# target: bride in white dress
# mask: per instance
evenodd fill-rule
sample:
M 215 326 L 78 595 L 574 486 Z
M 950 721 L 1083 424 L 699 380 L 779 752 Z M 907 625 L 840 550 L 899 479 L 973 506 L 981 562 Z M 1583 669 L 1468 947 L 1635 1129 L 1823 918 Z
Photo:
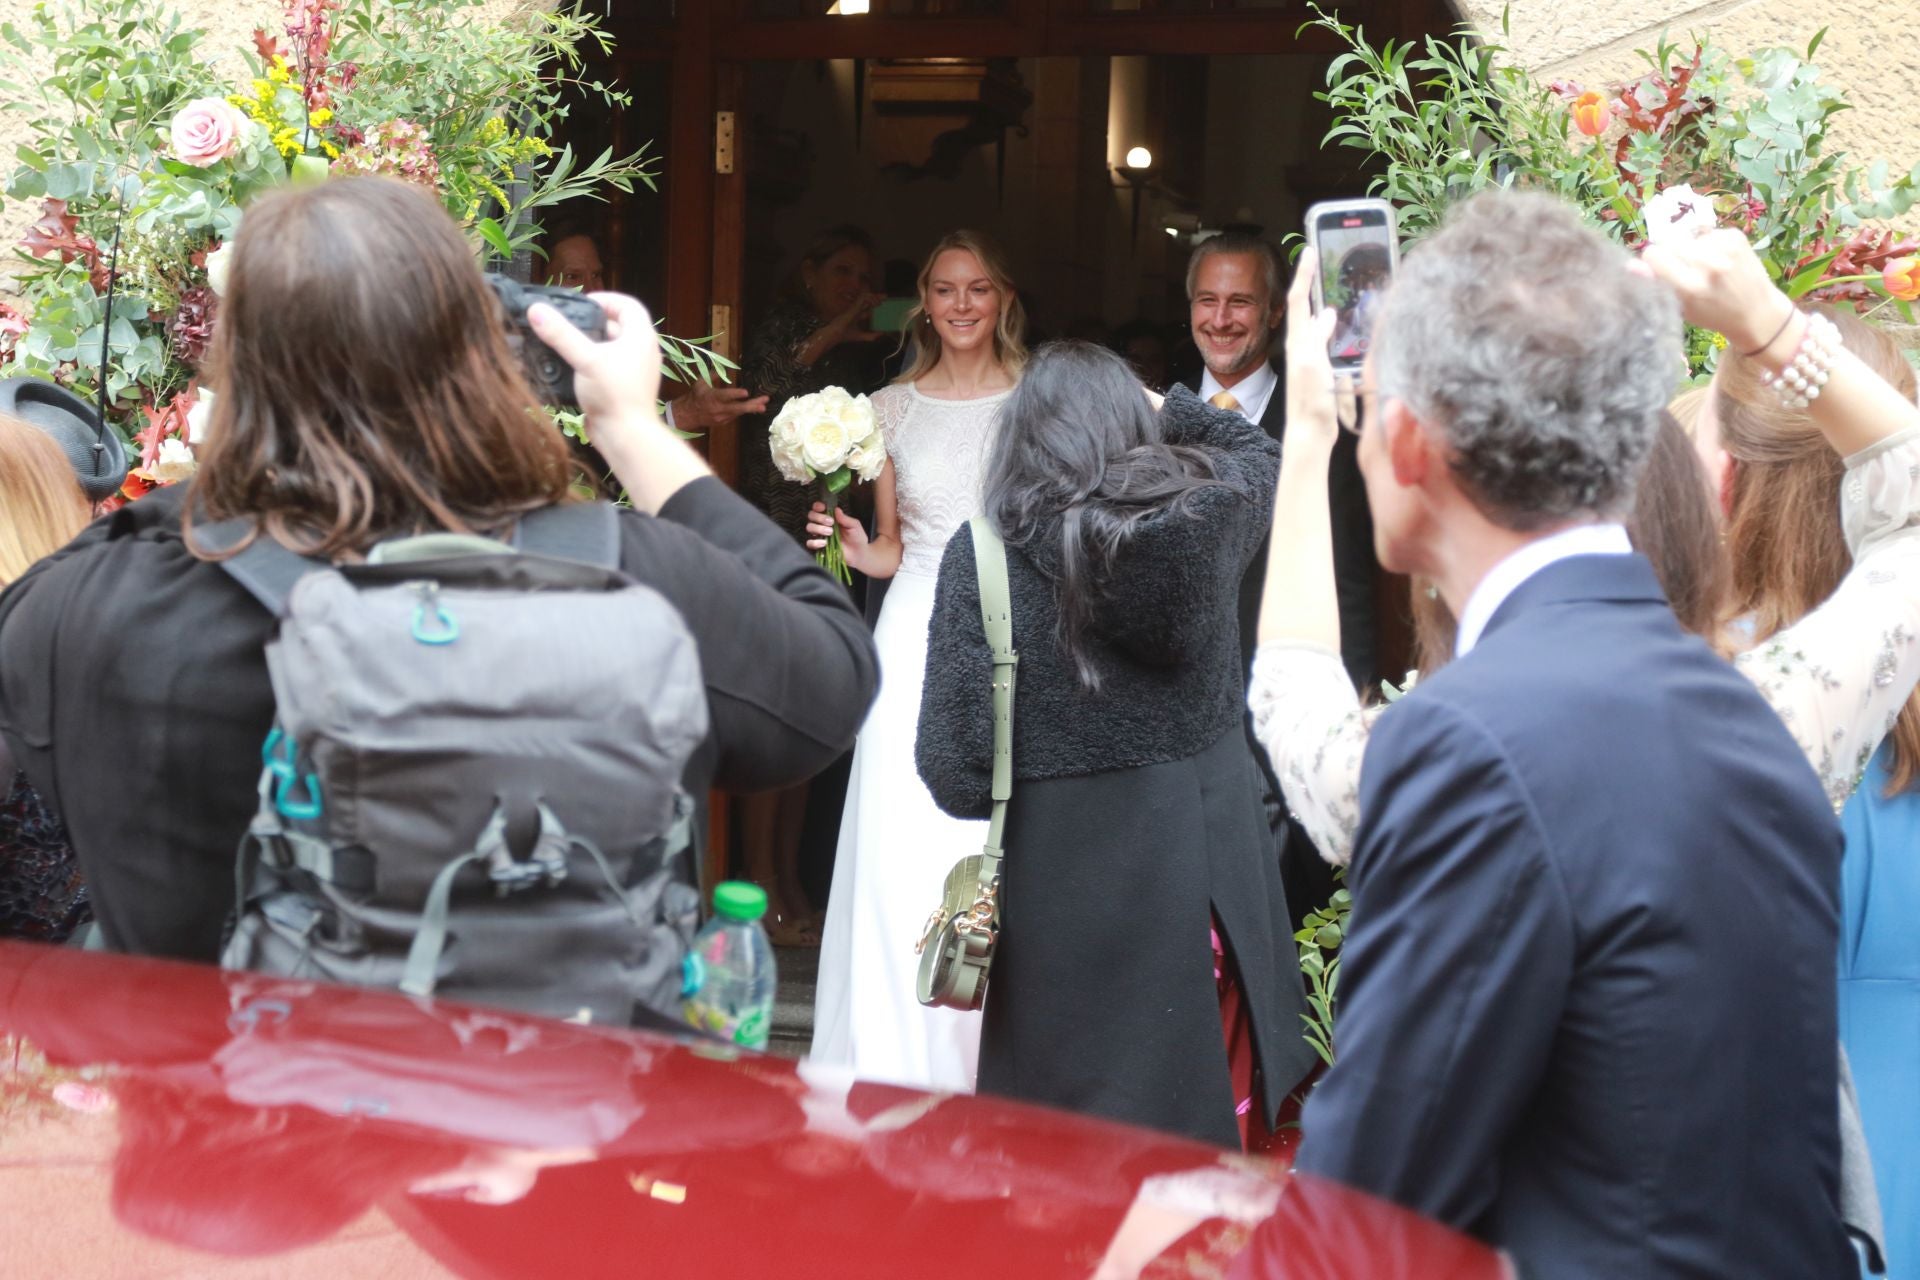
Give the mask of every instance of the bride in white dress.
M 874 634 L 881 665 L 881 690 L 857 741 L 843 815 L 821 952 L 811 1059 L 848 1066 L 863 1079 L 949 1091 L 972 1091 L 981 1014 L 922 1007 L 916 997 L 916 942 L 954 861 L 980 850 L 987 823 L 954 819 L 939 810 L 916 773 L 914 748 L 936 578 L 946 542 L 977 511 L 996 416 L 1024 361 L 1024 315 L 999 251 L 975 232 L 948 235 L 931 253 L 919 278 L 919 306 L 909 318 L 916 354 L 902 378 L 872 397 L 890 461 L 875 488 L 875 532 L 870 541 L 857 521 L 838 515 L 846 563 L 873 578 L 891 578 Z M 816 550 L 831 528 L 818 504 L 808 526 Z

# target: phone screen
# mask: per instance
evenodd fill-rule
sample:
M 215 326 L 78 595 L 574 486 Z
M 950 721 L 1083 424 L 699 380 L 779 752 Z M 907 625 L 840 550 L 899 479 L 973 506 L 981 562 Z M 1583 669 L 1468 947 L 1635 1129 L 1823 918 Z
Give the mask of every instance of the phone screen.
M 1338 317 L 1328 351 L 1336 365 L 1356 366 L 1364 361 L 1370 346 L 1372 327 L 1392 271 L 1393 257 L 1392 230 L 1384 209 L 1351 209 L 1330 211 L 1318 216 L 1314 230 L 1320 259 L 1322 305 L 1335 311 Z

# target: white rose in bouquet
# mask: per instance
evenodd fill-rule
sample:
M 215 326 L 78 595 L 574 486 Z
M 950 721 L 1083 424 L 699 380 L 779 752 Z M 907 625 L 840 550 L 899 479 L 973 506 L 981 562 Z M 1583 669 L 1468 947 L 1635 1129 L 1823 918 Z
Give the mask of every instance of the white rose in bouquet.
M 771 455 L 776 468 L 785 479 L 796 483 L 810 483 L 814 478 L 807 466 L 802 448 L 797 424 L 793 420 L 777 421 L 770 430 Z
M 802 450 L 805 461 L 817 476 L 829 476 L 844 466 L 855 441 L 843 419 L 838 414 L 814 416 L 803 427 Z
M 837 495 L 856 479 L 869 481 L 878 475 L 886 459 L 870 401 L 865 395 L 853 396 L 840 387 L 828 387 L 818 392 L 792 398 L 782 408 L 769 428 L 769 446 L 773 463 L 784 477 L 798 483 L 821 482 L 823 502 L 830 514 L 837 508 Z M 836 526 L 818 560 L 845 583 L 852 577 L 844 560 Z
M 847 465 L 852 469 L 856 478 L 864 482 L 870 482 L 877 478 L 886 463 L 886 453 L 879 433 L 877 431 L 858 444 L 849 452 Z

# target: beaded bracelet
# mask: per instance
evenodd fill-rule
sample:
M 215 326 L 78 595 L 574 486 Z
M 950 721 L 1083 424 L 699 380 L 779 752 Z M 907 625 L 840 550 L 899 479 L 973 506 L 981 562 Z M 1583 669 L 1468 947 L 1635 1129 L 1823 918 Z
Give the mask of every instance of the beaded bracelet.
M 1791 357 L 1778 373 L 1766 372 L 1760 377 L 1763 384 L 1774 389 L 1785 406 L 1791 409 L 1805 409 L 1818 397 L 1828 380 L 1835 356 L 1843 344 L 1838 327 L 1823 315 L 1809 312 L 1807 325 Z

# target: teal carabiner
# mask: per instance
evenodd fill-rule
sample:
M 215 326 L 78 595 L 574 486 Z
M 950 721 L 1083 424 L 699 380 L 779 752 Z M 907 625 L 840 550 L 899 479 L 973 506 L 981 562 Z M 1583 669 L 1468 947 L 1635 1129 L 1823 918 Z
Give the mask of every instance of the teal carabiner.
M 458 638 L 459 632 L 458 624 L 451 614 L 436 602 L 432 607 L 431 620 L 438 629 L 429 631 L 426 626 L 429 620 L 427 603 L 423 602 L 416 608 L 413 618 L 411 632 L 413 638 L 420 643 L 431 645 L 443 645 L 452 643 Z
M 270 772 L 283 779 L 291 779 L 295 771 L 294 745 L 281 728 L 276 727 L 271 730 L 264 743 L 262 751 L 263 765 Z
M 309 772 L 303 779 L 307 799 L 294 799 L 291 794 L 294 788 L 300 785 L 300 779 L 290 771 L 281 775 L 275 795 L 275 806 L 281 815 L 291 820 L 314 820 L 319 818 L 323 811 L 323 804 L 317 776 Z
M 316 774 L 308 773 L 304 779 L 305 799 L 294 798 L 294 789 L 303 785 L 296 764 L 296 746 L 280 727 L 274 727 L 266 738 L 262 751 L 264 769 L 278 780 L 274 793 L 275 807 L 283 817 L 294 820 L 316 820 L 323 811 L 320 786 Z
M 459 627 L 455 617 L 438 601 L 437 584 L 429 582 L 416 585 L 420 599 L 412 618 L 411 635 L 419 643 L 429 645 L 446 645 L 454 642 L 459 637 Z

